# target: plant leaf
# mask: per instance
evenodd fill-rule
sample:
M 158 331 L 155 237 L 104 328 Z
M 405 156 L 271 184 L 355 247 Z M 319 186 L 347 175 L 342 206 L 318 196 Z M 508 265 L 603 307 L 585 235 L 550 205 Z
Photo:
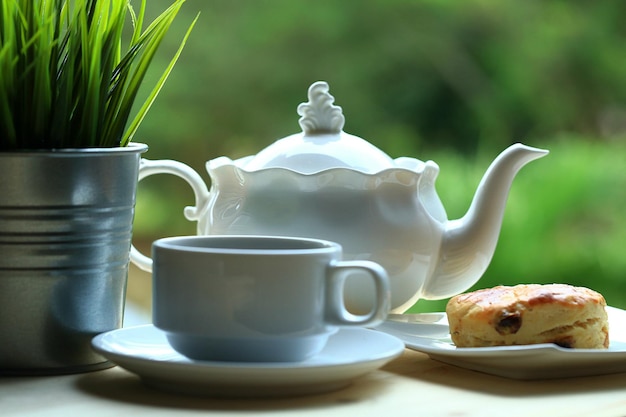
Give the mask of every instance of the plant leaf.
M 133 137 L 150 108 L 156 99 L 179 58 L 183 50 L 189 36 L 199 17 L 199 14 L 198 14 L 187 31 L 177 51 L 148 97 L 140 109 L 126 132 L 122 140 L 122 146 L 127 146 L 132 141 Z
M 139 89 L 158 49 L 185 0 L 176 0 L 143 30 L 148 1 L 142 0 L 137 14 L 128 0 L 3 0 L 0 4 L 0 150 L 44 148 L 110 146 L 126 145 L 144 118 L 178 59 L 197 18 L 191 23 L 176 53 L 144 102 L 135 104 Z M 127 14 L 131 19 L 133 30 L 126 44 L 124 28 Z M 139 109 L 129 124 L 135 106 Z

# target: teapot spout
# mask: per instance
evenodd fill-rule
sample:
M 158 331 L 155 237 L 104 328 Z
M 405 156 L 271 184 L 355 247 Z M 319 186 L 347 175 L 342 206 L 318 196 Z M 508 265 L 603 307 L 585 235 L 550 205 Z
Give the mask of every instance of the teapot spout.
M 494 254 L 501 227 L 509 191 L 515 176 L 524 165 L 549 153 L 549 151 L 531 147 L 518 143 L 507 148 L 492 162 L 482 179 L 466 214 L 461 219 L 447 221 L 441 245 L 438 265 L 425 288 L 424 298 L 439 299 L 451 297 L 468 289 L 478 281 L 487 268 Z

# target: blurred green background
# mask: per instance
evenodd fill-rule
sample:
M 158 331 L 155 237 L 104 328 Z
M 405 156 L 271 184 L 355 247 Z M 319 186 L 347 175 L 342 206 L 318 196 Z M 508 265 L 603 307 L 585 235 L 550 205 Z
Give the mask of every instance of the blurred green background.
M 149 144 L 148 159 L 174 159 L 187 163 L 209 181 L 204 162 L 223 155 L 233 158 L 254 154 L 281 137 L 300 132 L 296 105 L 307 100 L 306 93 L 311 82 L 325 79 L 346 117 L 345 131 L 368 140 L 393 157 L 406 156 L 435 160 L 442 170 L 436 186 L 451 219 L 462 216 L 484 171 L 493 158 L 510 143 L 519 142 L 551 150 L 550 155 L 523 168 L 513 184 L 496 253 L 486 274 L 473 289 L 501 284 L 562 282 L 590 287 L 603 293 L 610 305 L 626 308 L 626 29 L 626 2 L 517 1 L 377 0 L 318 0 L 314 2 L 287 0 L 188 0 L 156 60 L 164 67 L 178 45 L 186 25 L 200 12 L 200 18 L 175 69 L 134 140 Z M 135 242 L 146 251 L 153 239 L 164 236 L 195 233 L 195 225 L 183 219 L 183 206 L 194 204 L 192 190 L 180 179 L 157 175 L 140 183 L 135 224 Z M 443 310 L 446 300 L 433 301 L 421 300 L 411 311 Z M 168 0 L 149 0 L 149 12 L 155 15 L 169 4 Z

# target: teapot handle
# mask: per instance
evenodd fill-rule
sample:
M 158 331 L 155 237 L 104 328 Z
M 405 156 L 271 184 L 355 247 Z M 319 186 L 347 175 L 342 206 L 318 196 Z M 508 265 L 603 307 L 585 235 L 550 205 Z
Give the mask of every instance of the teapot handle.
M 183 179 L 190 185 L 194 192 L 196 205 L 185 207 L 184 214 L 188 221 L 198 221 L 198 234 L 204 234 L 206 219 L 205 212 L 209 202 L 209 192 L 205 183 L 197 172 L 187 165 L 181 162 L 172 160 L 151 160 L 142 158 L 140 164 L 138 178 L 138 182 L 149 176 L 159 174 L 169 174 L 177 176 Z M 148 272 L 152 272 L 152 258 L 143 254 L 131 244 L 130 255 L 130 261 L 136 265 L 140 269 Z

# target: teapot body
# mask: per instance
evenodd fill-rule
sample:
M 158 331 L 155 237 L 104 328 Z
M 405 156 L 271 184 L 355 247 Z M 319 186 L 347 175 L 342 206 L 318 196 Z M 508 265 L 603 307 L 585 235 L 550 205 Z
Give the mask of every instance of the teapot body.
M 201 234 L 226 235 L 273 235 L 311 237 L 334 241 L 342 244 L 344 260 L 369 260 L 379 263 L 387 270 L 390 280 L 392 298 L 391 303 L 393 311 L 405 311 L 420 298 L 424 298 L 424 287 L 437 262 L 444 228 L 445 212 L 434 192 L 433 181 L 438 168 L 432 162 L 425 164 L 417 160 L 412 160 L 415 169 L 397 168 L 371 174 L 343 168 L 331 169 L 312 174 L 304 174 L 281 168 L 273 168 L 251 171 L 245 170 L 246 159 L 232 161 L 227 158 L 220 158 L 207 164 L 212 183 L 204 219 L 208 219 L 198 231 Z M 368 311 L 375 290 L 368 280 L 354 276 L 347 279 L 345 292 L 346 304 L 355 312 Z
M 154 161 L 142 160 L 139 172 L 139 180 L 150 175 L 165 173 L 181 177 L 189 183 L 195 193 L 196 205 L 184 208 L 186 219 L 197 222 L 198 235 L 271 235 L 320 238 L 341 243 L 345 260 L 370 260 L 382 265 L 389 274 L 392 312 L 403 313 L 420 299 L 443 299 L 466 291 L 480 279 L 494 254 L 508 193 L 515 175 L 526 163 L 546 155 L 548 151 L 519 144 L 511 145 L 496 157 L 482 178 L 467 213 L 461 219 L 449 220 L 434 187 L 439 168 L 435 162 L 402 157 L 393 159 L 367 141 L 343 131 L 344 118 L 340 107 L 334 105 L 326 82 L 315 82 L 309 89 L 309 101 L 298 106 L 302 132 L 278 140 L 255 155 L 235 160 L 223 156 L 206 163 L 212 186 L 209 191 L 199 174 L 185 164 L 169 160 Z M 347 278 L 344 294 L 346 306 L 358 315 L 369 310 L 376 293 L 371 280 L 353 274 Z M 130 260 L 146 272 L 152 269 L 152 260 L 131 246 Z

